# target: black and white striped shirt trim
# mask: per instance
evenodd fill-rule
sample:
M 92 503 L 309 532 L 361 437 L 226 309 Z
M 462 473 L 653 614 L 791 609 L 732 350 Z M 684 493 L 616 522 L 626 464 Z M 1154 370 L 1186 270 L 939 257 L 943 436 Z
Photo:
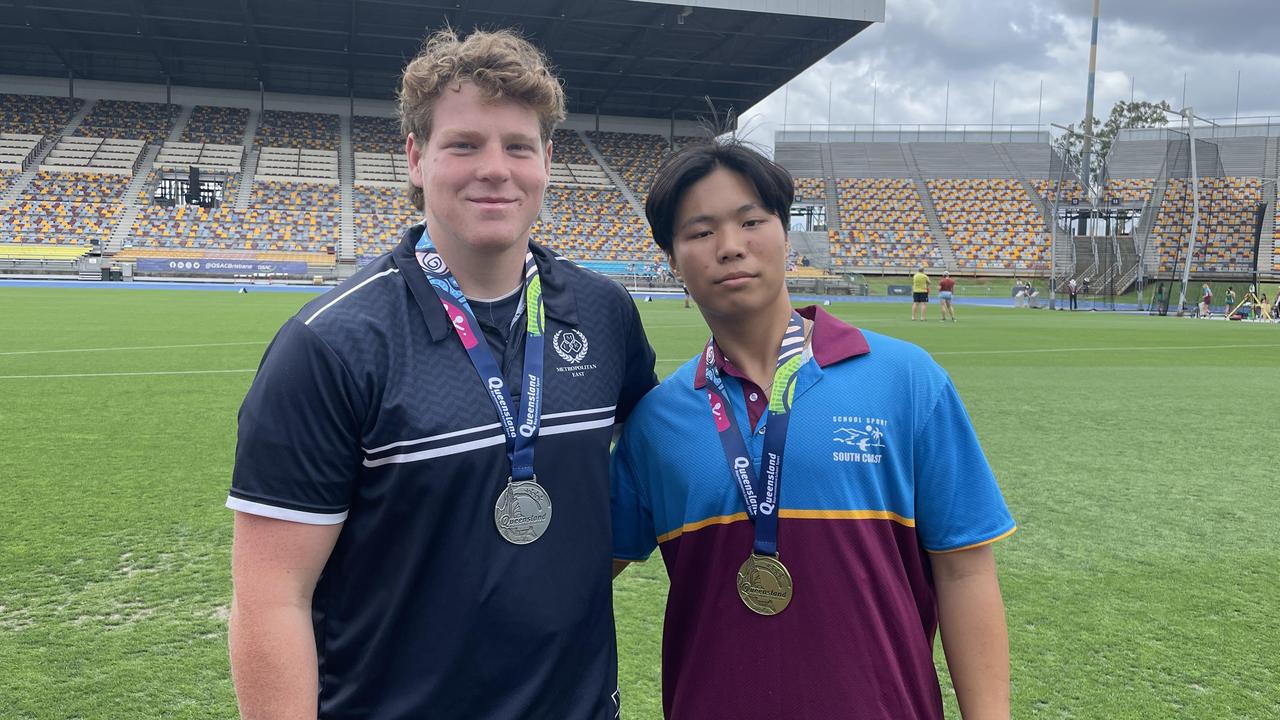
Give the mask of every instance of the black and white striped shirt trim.
M 316 512 L 274 505 L 238 497 L 233 494 L 228 497 L 225 506 L 230 509 L 249 514 L 281 520 L 316 525 L 332 525 L 342 523 L 348 515 L 348 511 L 344 509 L 338 512 Z
M 402 464 L 468 452 L 505 443 L 505 437 L 499 422 L 422 438 L 399 441 L 371 449 L 365 447 L 363 465 L 370 468 L 390 464 Z M 612 427 L 615 421 L 616 404 L 606 407 L 547 414 L 543 414 L 539 436 L 570 433 Z
M 505 443 L 505 437 L 498 422 L 486 425 L 415 439 L 394 442 L 375 448 L 362 448 L 365 455 L 363 465 L 370 468 L 393 464 L 402 464 L 468 452 Z M 344 522 L 348 513 L 345 509 L 338 512 L 317 512 L 272 504 L 233 495 L 228 496 L 225 507 L 249 514 L 307 524 L 330 525 Z M 605 407 L 543 415 L 539 436 L 571 433 L 613 427 L 615 420 L 616 405 Z

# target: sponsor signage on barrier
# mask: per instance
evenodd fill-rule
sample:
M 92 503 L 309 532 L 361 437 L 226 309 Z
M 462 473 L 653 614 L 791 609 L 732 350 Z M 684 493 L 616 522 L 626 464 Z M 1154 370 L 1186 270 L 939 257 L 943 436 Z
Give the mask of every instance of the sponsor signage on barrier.
M 249 260 L 211 259 L 139 258 L 136 262 L 136 271 L 147 272 L 227 275 L 264 274 L 306 275 L 308 267 L 306 262 L 268 262 Z

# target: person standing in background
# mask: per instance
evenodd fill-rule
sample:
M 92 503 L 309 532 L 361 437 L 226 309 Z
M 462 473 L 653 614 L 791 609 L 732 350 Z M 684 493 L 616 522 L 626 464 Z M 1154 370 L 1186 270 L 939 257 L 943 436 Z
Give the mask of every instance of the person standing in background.
M 919 320 L 924 321 L 927 307 L 930 284 L 929 278 L 924 271 L 924 267 L 920 266 L 912 278 L 912 291 L 913 295 L 912 308 L 912 321 L 916 320 L 918 311 Z
M 945 322 L 949 317 L 952 322 L 955 322 L 953 304 L 953 300 L 955 281 L 950 277 L 949 272 L 944 272 L 939 284 L 939 290 L 940 310 L 943 317 L 939 320 Z

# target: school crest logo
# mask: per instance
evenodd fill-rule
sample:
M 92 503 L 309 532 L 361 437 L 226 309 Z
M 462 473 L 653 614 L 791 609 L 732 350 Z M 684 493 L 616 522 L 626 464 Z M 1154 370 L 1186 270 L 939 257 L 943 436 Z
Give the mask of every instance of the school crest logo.
M 852 462 L 868 464 L 880 464 L 887 447 L 886 436 L 889 429 L 889 422 L 883 418 L 860 416 L 833 416 L 833 442 L 842 447 L 832 451 L 832 459 L 836 462 Z
M 558 330 L 553 337 L 553 346 L 560 358 L 573 365 L 580 364 L 588 353 L 589 345 L 587 337 L 578 329 Z

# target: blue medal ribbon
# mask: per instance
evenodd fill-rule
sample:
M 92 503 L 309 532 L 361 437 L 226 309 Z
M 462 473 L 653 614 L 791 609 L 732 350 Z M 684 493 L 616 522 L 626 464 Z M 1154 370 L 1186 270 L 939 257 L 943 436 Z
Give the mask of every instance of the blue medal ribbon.
M 797 372 L 803 363 L 804 331 L 803 318 L 793 310 L 791 320 L 782 341 L 769 399 L 762 467 L 764 480 L 763 487 L 744 440 L 740 432 L 717 366 L 718 350 L 713 337 L 708 341 L 704 354 L 704 372 L 711 411 L 731 475 L 739 488 L 755 531 L 753 549 L 754 554 L 777 556 L 777 529 L 778 501 L 785 443 Z
M 425 228 L 415 247 L 415 255 L 487 391 L 498 415 L 506 438 L 506 448 L 511 466 L 511 480 L 517 482 L 534 480 L 534 447 L 540 426 L 543 383 L 544 311 L 540 279 L 532 251 L 526 253 L 524 283 L 525 303 L 522 311 L 526 317 L 526 340 L 523 363 L 524 390 L 522 406 L 517 417 L 512 411 L 504 377 L 480 329 L 476 317 L 453 275 L 436 249 Z M 518 308 L 514 322 L 522 313 Z

